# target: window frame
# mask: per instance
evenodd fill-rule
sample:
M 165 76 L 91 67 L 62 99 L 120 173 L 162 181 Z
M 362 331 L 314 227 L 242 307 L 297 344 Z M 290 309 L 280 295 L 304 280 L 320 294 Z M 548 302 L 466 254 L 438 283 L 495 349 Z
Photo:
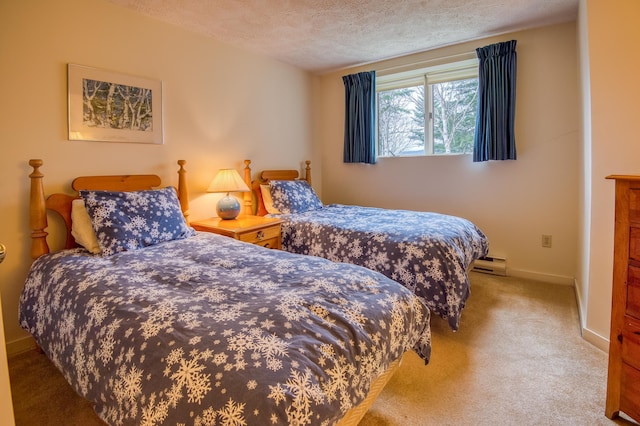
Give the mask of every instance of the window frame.
M 466 54 L 461 58 L 444 60 L 439 63 L 426 66 L 420 66 L 403 70 L 391 69 L 377 72 L 376 81 L 376 122 L 375 131 L 376 155 L 380 158 L 401 158 L 406 156 L 397 156 L 379 155 L 379 113 L 378 94 L 385 91 L 413 87 L 420 85 L 424 85 L 424 109 L 425 113 L 424 128 L 425 141 L 423 153 L 409 156 L 436 156 L 463 155 L 459 153 L 450 154 L 440 153 L 434 153 L 433 118 L 433 94 L 432 85 L 445 82 L 469 79 L 479 77 L 478 60 L 476 54 Z

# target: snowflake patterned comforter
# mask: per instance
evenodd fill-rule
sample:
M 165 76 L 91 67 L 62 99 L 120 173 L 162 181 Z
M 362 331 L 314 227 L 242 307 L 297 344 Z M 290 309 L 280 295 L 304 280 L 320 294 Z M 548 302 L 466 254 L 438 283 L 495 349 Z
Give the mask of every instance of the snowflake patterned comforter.
M 453 330 L 458 330 L 462 310 L 470 293 L 468 269 L 472 262 L 488 253 L 488 240 L 482 231 L 471 222 L 463 218 L 435 213 L 385 209 L 347 205 L 332 204 L 300 213 L 267 215 L 284 219 L 282 227 L 283 249 L 295 253 L 319 256 L 335 261 L 360 265 L 379 272 L 402 284 L 416 294 L 431 311 L 446 319 Z
M 152 425 L 163 424 L 206 425 L 333 424 L 350 408 L 363 400 L 372 381 L 406 350 L 413 348 L 427 361 L 430 354 L 429 312 L 411 292 L 381 274 L 360 267 L 268 249 L 208 233 L 198 233 L 194 236 L 108 256 L 95 256 L 80 248 L 42 256 L 33 263 L 20 300 L 20 321 L 79 394 L 93 403 L 99 416 L 110 424 Z

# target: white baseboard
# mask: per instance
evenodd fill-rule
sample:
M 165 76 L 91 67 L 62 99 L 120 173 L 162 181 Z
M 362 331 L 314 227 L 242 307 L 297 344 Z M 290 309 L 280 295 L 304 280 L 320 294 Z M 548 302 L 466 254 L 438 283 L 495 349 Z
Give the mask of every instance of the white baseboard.
M 574 280 L 574 291 L 576 296 L 577 306 L 580 323 L 581 334 L 582 338 L 591 344 L 604 352 L 608 353 L 609 349 L 609 342 L 608 338 L 602 336 L 594 332 L 586 327 L 586 323 L 584 313 L 582 309 L 582 294 L 578 290 L 577 281 Z
M 25 336 L 25 337 L 15 340 L 6 343 L 7 352 L 7 356 L 9 357 L 31 350 L 36 349 L 37 345 L 33 337 L 29 336 Z
M 608 339 L 592 331 L 587 328 L 583 327 L 582 330 L 582 336 L 585 340 L 593 345 L 598 348 L 607 353 L 609 352 L 609 345 L 610 343 Z

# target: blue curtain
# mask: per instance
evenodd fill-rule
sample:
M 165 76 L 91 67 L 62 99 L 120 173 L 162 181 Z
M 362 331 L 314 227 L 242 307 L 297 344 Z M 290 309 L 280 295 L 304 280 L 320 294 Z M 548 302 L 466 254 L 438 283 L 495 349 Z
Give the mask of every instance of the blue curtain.
M 375 155 L 375 71 L 372 71 L 343 76 L 343 81 L 345 88 L 345 120 L 344 143 L 344 163 L 362 163 L 375 164 L 376 160 Z
M 473 161 L 478 162 L 492 160 L 516 160 L 516 148 L 514 130 L 516 91 L 516 65 L 517 61 L 516 46 L 516 39 L 511 41 L 499 43 L 476 49 L 479 60 L 479 77 L 478 102 L 474 143 Z

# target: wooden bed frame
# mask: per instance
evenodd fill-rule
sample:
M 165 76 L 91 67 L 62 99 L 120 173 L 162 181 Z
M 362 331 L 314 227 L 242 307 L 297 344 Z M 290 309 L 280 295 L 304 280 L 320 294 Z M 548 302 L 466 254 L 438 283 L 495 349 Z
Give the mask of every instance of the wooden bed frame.
M 55 211 L 63 218 L 66 229 L 66 235 L 64 249 L 78 247 L 71 233 L 71 213 L 72 201 L 80 197 L 61 193 L 55 193 L 45 198 L 43 181 L 44 175 L 40 170 L 43 165 L 42 159 L 31 159 L 28 164 L 34 169 L 29 176 L 30 180 L 30 198 L 29 219 L 32 240 L 31 257 L 35 259 L 51 251 L 47 242 L 47 210 Z M 132 191 L 153 189 L 161 186 L 161 178 L 156 175 L 112 175 L 108 176 L 85 176 L 75 178 L 72 182 L 72 187 L 75 191 L 86 190 Z M 356 426 L 372 405 L 386 384 L 399 368 L 402 359 L 402 355 L 390 364 L 386 371 L 373 381 L 367 397 L 357 406 L 351 408 L 336 425 L 342 426 Z M 259 199 L 258 206 L 262 206 L 262 215 L 266 214 L 260 190 L 260 182 L 267 183 L 270 179 L 279 180 L 289 180 L 298 178 L 298 172 L 294 170 L 274 170 L 262 172 L 256 182 L 252 185 L 251 178 L 250 160 L 245 160 L 245 180 Z M 189 209 L 188 194 L 186 180 L 185 160 L 179 160 L 178 181 L 177 191 L 182 211 L 188 223 Z M 245 193 L 245 208 L 252 208 L 251 193 Z M 310 161 L 306 161 L 306 180 L 311 184 Z
M 250 206 L 247 210 L 258 216 L 263 216 L 268 213 L 265 207 L 260 185 L 268 184 L 270 180 L 296 180 L 301 179 L 306 180 L 312 186 L 310 159 L 305 161 L 305 177 L 300 179 L 298 170 L 265 170 L 259 173 L 255 180 L 251 181 L 251 167 L 250 169 L 251 160 L 244 160 L 245 166 L 244 180 L 251 189 L 251 193 L 245 193 L 245 206 Z M 254 207 L 252 201 L 254 197 L 256 202 Z
M 47 242 L 47 210 L 55 211 L 63 218 L 66 233 L 64 249 L 78 247 L 71 233 L 71 213 L 72 201 L 80 197 L 61 193 L 55 193 L 45 198 L 43 180 L 44 175 L 40 170 L 43 164 L 42 159 L 31 159 L 28 164 L 34 169 L 29 176 L 31 182 L 30 193 L 29 224 L 30 223 L 32 243 L 31 248 L 31 257 L 35 259 L 51 251 Z M 84 176 L 75 178 L 72 183 L 72 187 L 75 191 L 88 190 L 130 191 L 155 189 L 161 185 L 161 178 L 156 175 L 113 175 L 109 176 Z M 178 160 L 179 167 L 178 171 L 179 179 L 177 191 L 183 214 L 188 222 L 189 210 L 188 194 L 186 180 L 185 160 Z

